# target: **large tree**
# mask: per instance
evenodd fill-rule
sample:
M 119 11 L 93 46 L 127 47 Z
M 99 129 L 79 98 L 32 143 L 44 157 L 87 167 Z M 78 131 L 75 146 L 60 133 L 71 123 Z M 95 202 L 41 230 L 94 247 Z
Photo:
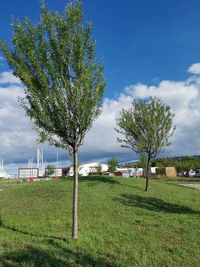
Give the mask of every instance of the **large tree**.
M 0 44 L 0 47 L 12 70 L 15 76 L 20 78 L 25 87 L 25 98 L 21 99 L 21 103 L 27 114 L 30 117 L 38 131 L 41 143 L 47 141 L 51 144 L 64 149 L 73 153 L 74 179 L 72 219 L 72 237 L 77 240 L 78 234 L 77 215 L 78 205 L 78 150 L 80 145 L 83 144 L 84 136 L 91 127 L 93 122 L 99 115 L 105 84 L 103 76 L 103 69 L 102 64 L 98 63 L 95 56 L 95 41 L 92 37 L 92 29 L 91 24 L 85 23 L 83 19 L 82 4 L 80 1 L 74 1 L 67 5 L 62 15 L 57 12 L 51 12 L 47 9 L 46 4 L 42 0 L 40 21 L 37 25 L 33 25 L 27 17 L 24 21 L 16 20 L 12 23 L 13 32 L 12 45 L 11 49 L 3 40 Z
M 151 98 L 143 101 L 139 101 L 133 100 L 132 107 L 128 110 L 123 109 L 120 114 L 120 116 L 117 120 L 117 127 L 116 131 L 124 136 L 124 138 L 118 138 L 118 141 L 123 144 L 121 146 L 130 148 L 139 154 L 145 164 L 145 169 L 146 183 L 145 192 L 148 189 L 149 173 L 150 164 L 151 160 L 156 158 L 163 148 L 170 145 L 169 139 L 172 135 L 175 129 L 172 125 L 174 115 L 169 106 L 164 103 L 159 99 L 155 98 Z

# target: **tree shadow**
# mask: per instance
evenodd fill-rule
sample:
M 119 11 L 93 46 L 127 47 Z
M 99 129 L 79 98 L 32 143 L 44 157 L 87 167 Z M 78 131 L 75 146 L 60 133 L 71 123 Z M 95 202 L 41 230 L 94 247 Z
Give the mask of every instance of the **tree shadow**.
M 90 255 L 79 252 L 75 248 L 73 252 L 73 250 L 65 248 L 55 247 L 55 251 L 53 250 L 50 251 L 46 249 L 32 247 L 31 245 L 26 248 L 12 252 L 9 252 L 3 255 L 0 259 L 0 265 L 3 267 L 26 266 L 40 267 L 42 266 L 49 267 L 53 267 L 53 266 L 57 267 L 80 266 L 98 266 L 117 267 L 117 266 L 112 259 L 105 259 L 105 257 L 99 258 L 95 258 Z
M 66 242 L 67 242 L 67 239 L 55 236 L 49 235 L 44 235 L 32 233 L 26 231 L 20 230 L 13 226 L 12 227 L 10 226 L 5 225 L 3 222 L 2 218 L 0 216 L 0 227 L 1 227 L 8 230 L 22 234 L 31 236 L 32 237 L 46 238 L 60 240 Z
M 100 257 L 94 257 L 89 254 L 80 252 L 76 246 L 76 242 L 74 249 L 67 248 L 69 242 L 66 242 L 66 239 L 54 236 L 35 234 L 24 231 L 19 230 L 14 227 L 6 226 L 0 217 L 0 226 L 8 230 L 22 234 L 28 235 L 31 237 L 38 237 L 42 239 L 39 243 L 47 245 L 48 249 L 39 248 L 37 243 L 37 247 L 31 246 L 27 246 L 24 248 L 15 251 L 4 253 L 0 258 L 0 266 L 3 267 L 28 266 L 39 267 L 43 266 L 47 267 L 51 267 L 53 266 L 57 267 L 72 266 L 99 266 L 118 267 L 114 260 L 112 256 L 108 255 L 100 255 Z
M 87 182 L 90 181 L 88 182 L 100 183 L 98 182 L 103 183 L 107 183 L 113 185 L 118 184 L 122 184 L 118 181 L 117 181 L 111 177 L 105 176 L 86 176 L 82 177 L 79 177 L 79 181 L 82 182 Z
M 167 202 L 163 200 L 153 197 L 146 197 L 135 195 L 126 194 L 122 194 L 121 197 L 122 198 L 115 198 L 115 200 L 116 200 L 127 206 L 130 206 L 142 208 L 148 210 L 159 212 L 169 213 L 186 214 L 200 214 L 200 211 L 196 211 L 192 209 L 189 207 L 175 204 Z

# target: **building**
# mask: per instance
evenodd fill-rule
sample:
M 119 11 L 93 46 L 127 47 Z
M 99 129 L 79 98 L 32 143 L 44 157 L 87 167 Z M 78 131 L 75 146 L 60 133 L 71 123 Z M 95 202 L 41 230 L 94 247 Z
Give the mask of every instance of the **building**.
M 106 172 L 108 170 L 108 166 L 105 164 L 94 162 L 96 163 L 81 164 L 78 168 L 78 172 L 80 176 L 87 176 L 92 173 L 93 174 L 98 174 L 99 172 L 99 168 L 100 170 L 100 172 Z M 72 165 L 69 171 L 69 176 L 73 176 L 74 174 L 74 169 Z
M 53 168 L 53 173 L 49 174 L 51 175 L 48 174 L 49 170 L 48 168 L 45 168 L 45 177 L 49 177 L 56 178 L 66 177 L 68 175 L 70 168 L 66 167 L 65 168 L 63 167 L 55 167 L 57 168 Z
M 115 174 L 116 176 L 129 177 L 138 177 L 143 176 L 143 168 L 127 168 L 123 167 L 125 168 L 119 167 L 121 168 L 117 167 L 116 170 Z M 120 174 L 117 172 L 121 172 L 123 174 L 121 175 L 116 175 L 116 173 Z

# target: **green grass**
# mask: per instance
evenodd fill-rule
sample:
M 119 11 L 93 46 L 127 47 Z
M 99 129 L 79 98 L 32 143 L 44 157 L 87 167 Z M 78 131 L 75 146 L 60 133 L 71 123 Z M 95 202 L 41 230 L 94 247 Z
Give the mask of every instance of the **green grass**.
M 184 267 L 199 266 L 200 258 L 200 190 L 191 189 L 179 186 L 180 181 L 176 182 L 157 180 L 150 180 L 149 192 L 144 192 L 144 180 L 106 177 L 87 177 L 80 178 L 79 189 L 79 239 L 75 241 L 71 240 L 71 215 L 72 181 L 68 180 L 43 181 L 31 183 L 16 183 L 9 186 L 0 186 L 4 190 L 0 191 L 0 213 L 1 217 L 0 228 L 0 266 L 26 266 L 30 267 L 41 266 L 120 266 L 179 266 Z
M 0 186 L 6 184 L 15 184 L 21 182 L 19 180 L 15 179 L 4 179 L 0 178 Z

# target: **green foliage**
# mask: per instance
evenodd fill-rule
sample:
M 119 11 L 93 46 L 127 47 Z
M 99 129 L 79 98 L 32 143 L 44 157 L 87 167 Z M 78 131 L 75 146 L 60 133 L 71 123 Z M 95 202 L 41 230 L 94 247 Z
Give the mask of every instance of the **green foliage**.
M 200 168 L 200 156 L 179 156 L 181 157 L 164 158 L 160 158 L 156 159 L 152 162 L 152 166 L 153 165 L 157 167 L 165 167 L 172 166 L 176 168 L 178 172 L 179 171 L 188 171 L 191 169 L 195 169 Z
M 102 165 L 99 163 L 97 166 L 97 173 L 100 175 L 102 172 Z
M 137 168 L 145 168 L 146 167 L 147 157 L 146 159 L 146 154 L 142 154 L 140 155 L 140 159 L 136 164 Z
M 144 183 L 143 179 L 126 179 L 97 176 L 95 177 L 81 177 L 79 182 L 81 195 L 80 216 L 81 226 L 80 230 L 81 234 L 79 239 L 75 242 L 70 239 L 70 219 L 71 191 L 73 187 L 72 179 L 63 180 L 34 182 L 31 184 L 22 182 L 19 184 L 1 187 L 0 207 L 0 216 L 2 220 L 0 230 L 0 266 L 24 266 L 28 267 L 45 266 L 92 266 L 131 266 L 141 267 L 148 266 L 154 267 L 163 266 L 169 267 L 174 266 L 199 266 L 200 258 L 199 219 L 200 195 L 198 190 L 178 186 L 176 182 L 152 180 L 151 191 L 145 194 L 142 190 Z M 184 183 L 180 180 L 178 184 Z
M 46 176 L 50 176 L 53 175 L 55 167 L 54 165 L 47 165 L 46 170 Z
M 50 12 L 42 0 L 40 22 L 36 25 L 32 24 L 27 17 L 23 22 L 19 20 L 14 20 L 12 24 L 13 30 L 12 47 L 10 50 L 4 41 L 0 41 L 0 48 L 8 62 L 15 76 L 20 78 L 25 87 L 25 98 L 21 99 L 21 104 L 33 122 L 39 134 L 41 142 L 47 141 L 56 146 L 68 149 L 76 144 L 78 145 L 82 144 L 85 134 L 90 128 L 94 119 L 99 115 L 103 92 L 105 85 L 102 73 L 103 69 L 102 65 L 97 63 L 95 56 L 95 41 L 92 37 L 92 29 L 91 24 L 84 24 L 83 20 L 82 5 L 80 1 L 76 1 L 66 7 L 62 15 L 57 12 Z
M 136 152 L 143 155 L 147 155 L 149 159 L 155 158 L 160 151 L 166 146 L 170 145 L 169 139 L 173 133 L 174 127 L 172 130 L 172 123 L 174 115 L 171 110 L 169 106 L 165 104 L 159 99 L 154 98 L 150 98 L 150 100 L 140 101 L 133 100 L 132 108 L 128 110 L 123 109 L 120 114 L 120 118 L 117 119 L 117 132 L 124 135 L 125 139 L 118 138 L 118 142 L 123 143 L 122 147 L 127 147 L 132 149 Z
M 140 154 L 141 162 L 145 162 L 145 171 L 147 179 L 146 190 L 148 186 L 148 177 L 150 162 L 153 159 L 158 155 L 163 148 L 170 145 L 169 139 L 173 133 L 175 128 L 172 128 L 172 124 L 174 115 L 171 110 L 169 106 L 163 103 L 160 99 L 154 98 L 150 98 L 149 100 L 139 101 L 133 100 L 132 107 L 128 110 L 122 109 L 120 116 L 117 120 L 117 124 L 118 128 L 115 130 L 119 133 L 124 136 L 124 139 L 118 138 L 118 141 L 124 145 L 121 146 L 133 149 L 136 153 Z
M 114 157 L 108 160 L 108 164 L 109 166 L 108 171 L 112 173 L 113 172 L 115 172 L 117 167 L 119 163 L 118 160 Z

